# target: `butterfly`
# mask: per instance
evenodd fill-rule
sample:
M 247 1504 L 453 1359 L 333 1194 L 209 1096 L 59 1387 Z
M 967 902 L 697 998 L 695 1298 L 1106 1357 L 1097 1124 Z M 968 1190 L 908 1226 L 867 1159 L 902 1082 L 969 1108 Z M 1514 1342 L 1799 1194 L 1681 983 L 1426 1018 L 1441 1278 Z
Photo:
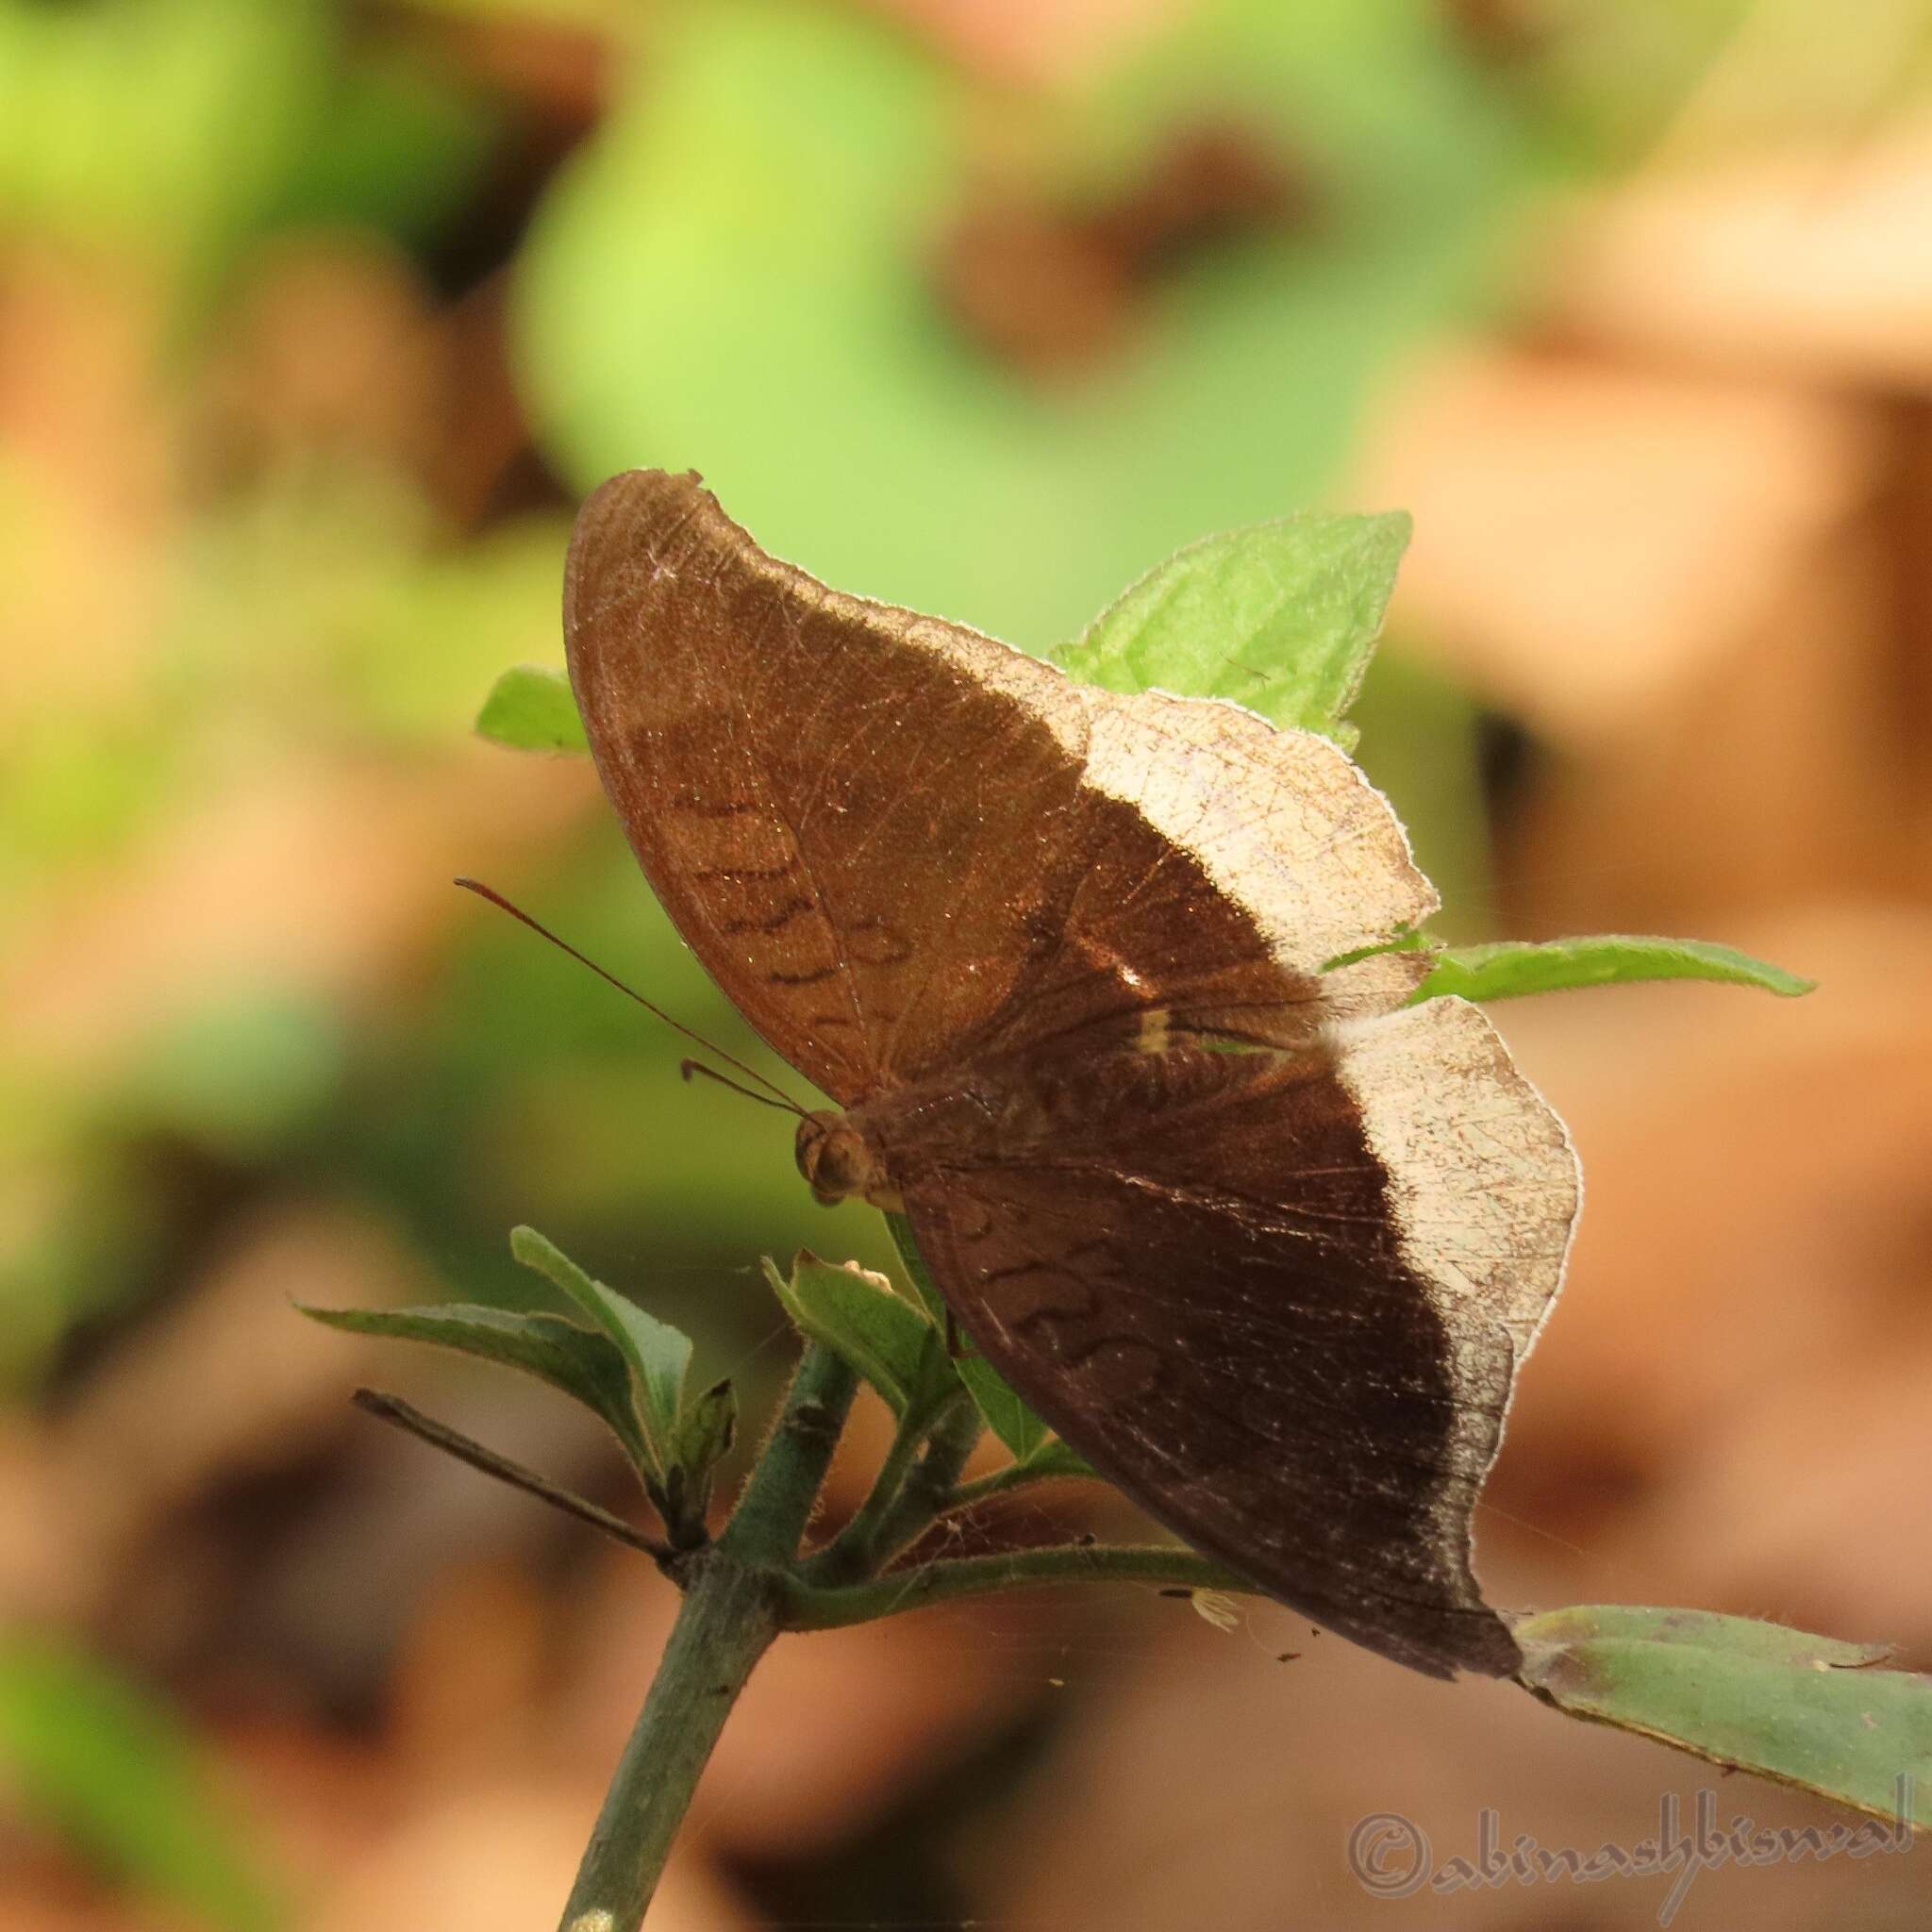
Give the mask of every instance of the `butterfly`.
M 1513 1674 L 1521 1656 L 1472 1574 L 1471 1516 L 1498 1446 L 1514 1379 L 1557 1290 L 1578 1202 L 1578 1169 L 1564 1129 L 1475 1007 L 1454 997 L 1409 1003 L 1430 963 L 1408 936 L 1438 904 L 1388 803 L 1336 744 L 1216 700 L 1102 691 L 963 625 L 839 592 L 760 550 L 692 475 L 634 471 L 608 481 L 581 509 L 566 567 L 565 623 L 570 675 L 602 781 L 646 875 L 690 946 L 763 1039 L 835 1103 L 800 1120 L 797 1162 L 821 1200 L 858 1196 L 905 1216 L 958 1327 L 1057 1432 L 1160 1524 L 1337 1633 L 1424 1673 Z

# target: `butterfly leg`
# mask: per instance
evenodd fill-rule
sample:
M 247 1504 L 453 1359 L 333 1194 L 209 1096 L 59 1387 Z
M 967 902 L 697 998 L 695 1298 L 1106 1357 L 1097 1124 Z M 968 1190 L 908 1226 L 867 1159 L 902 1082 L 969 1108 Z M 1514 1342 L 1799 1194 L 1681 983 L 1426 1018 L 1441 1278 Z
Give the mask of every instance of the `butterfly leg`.
M 970 1337 L 965 1336 L 958 1328 L 952 1309 L 948 1307 L 945 1311 L 943 1331 L 947 1356 L 950 1360 L 957 1361 L 965 1358 L 979 1357 L 980 1352 Z

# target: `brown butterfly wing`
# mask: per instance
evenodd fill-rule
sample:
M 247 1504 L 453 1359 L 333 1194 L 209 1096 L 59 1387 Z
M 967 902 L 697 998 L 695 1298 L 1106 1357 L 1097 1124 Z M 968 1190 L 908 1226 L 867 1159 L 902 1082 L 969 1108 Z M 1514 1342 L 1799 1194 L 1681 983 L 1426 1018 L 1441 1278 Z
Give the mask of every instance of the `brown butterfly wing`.
M 567 572 L 566 633 L 572 676 L 600 773 L 641 864 L 686 939 L 756 1027 L 818 1085 L 846 1104 L 902 1079 L 1163 1007 L 1261 1038 L 1311 1032 L 1321 1011 L 1392 1004 L 1415 982 L 1415 961 L 1389 957 L 1317 982 L 1321 962 L 1423 918 L 1435 904 L 1386 805 L 1334 747 L 1218 704 L 1101 693 L 967 628 L 835 592 L 759 550 L 692 477 L 640 471 L 606 483 L 580 513 Z
M 907 1196 L 921 1249 L 966 1332 L 1042 1417 L 1162 1523 L 1339 1633 L 1423 1672 L 1511 1674 L 1521 1662 L 1512 1637 L 1481 1597 L 1470 1567 L 1471 1514 L 1498 1444 L 1514 1371 L 1557 1289 L 1576 1203 L 1575 1166 L 1559 1124 L 1511 1067 L 1487 1021 L 1460 1001 L 1440 1001 L 1363 1026 L 1333 1056 L 1211 1053 L 1184 1047 L 1159 1057 L 1118 1055 L 1085 1069 L 1087 1134 L 1068 1133 L 1057 1157 L 928 1174 Z
M 1334 746 L 1217 703 L 1096 691 L 962 627 L 835 593 L 760 551 L 691 478 L 639 472 L 606 484 L 581 514 L 569 564 L 565 614 L 572 676 L 602 777 L 646 873 L 692 948 L 768 1041 L 836 1099 L 871 1104 L 907 1080 L 984 1083 L 989 1069 L 1035 1067 L 1074 1097 L 1044 1138 L 961 1167 L 905 1154 L 907 1205 L 940 1285 L 980 1346 L 1067 1439 L 1173 1527 L 1362 1642 L 1427 1670 L 1512 1668 L 1514 1646 L 1470 1577 L 1468 1516 L 1494 1447 L 1512 1372 L 1556 1287 L 1575 1197 L 1574 1163 L 1556 1124 L 1471 1008 L 1441 1001 L 1394 1015 L 1423 968 L 1418 956 L 1387 952 L 1332 972 L 1324 963 L 1420 922 L 1435 906 L 1389 808 Z M 1208 1054 L 1201 1038 L 1284 1050 Z

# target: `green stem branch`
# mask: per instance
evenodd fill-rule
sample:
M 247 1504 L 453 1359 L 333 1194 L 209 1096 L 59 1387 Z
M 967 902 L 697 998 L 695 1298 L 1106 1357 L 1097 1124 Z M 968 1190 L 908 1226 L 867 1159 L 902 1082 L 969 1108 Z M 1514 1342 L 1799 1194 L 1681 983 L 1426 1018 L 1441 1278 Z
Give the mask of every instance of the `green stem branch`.
M 958 1484 L 945 1500 L 941 1515 L 961 1512 L 993 1497 L 1005 1495 L 1038 1483 L 1049 1481 L 1103 1481 L 1095 1473 L 1052 1466 L 1037 1467 L 1016 1460 L 974 1480 Z
M 363 1387 L 351 1397 L 357 1407 L 484 1474 L 534 1496 L 596 1528 L 608 1537 L 652 1557 L 668 1575 L 674 1574 L 678 1553 L 660 1540 L 647 1536 L 620 1518 L 506 1457 L 422 1413 L 402 1398 Z
M 902 1419 L 878 1474 L 859 1510 L 837 1536 L 802 1567 L 802 1575 L 810 1584 L 833 1587 L 874 1573 L 897 1546 L 883 1543 L 922 1444 L 942 1425 L 955 1407 L 971 1404 L 961 1388 L 944 1403 L 921 1414 L 909 1410 Z
M 719 1542 L 738 1556 L 764 1564 L 787 1564 L 794 1556 L 856 1394 L 858 1381 L 853 1370 L 828 1348 L 808 1342 L 778 1419 Z
M 617 1767 L 561 1920 L 562 1932 L 637 1932 L 711 1751 L 745 1680 L 779 1631 L 786 1576 L 850 1408 L 857 1384 L 851 1370 L 827 1350 L 808 1345 L 776 1424 L 728 1525 L 713 1547 L 692 1553 L 682 1565 L 686 1595 L 642 1710 Z
M 829 1629 L 867 1622 L 939 1603 L 1020 1588 L 1103 1580 L 1144 1583 L 1163 1588 L 1263 1594 L 1250 1580 L 1185 1549 L 1168 1546 L 1109 1546 L 1073 1543 L 937 1561 L 846 1586 L 818 1589 L 794 1580 L 784 1584 L 781 1621 L 786 1630 Z
M 876 1571 L 922 1535 L 939 1516 L 957 1489 L 959 1476 L 986 1427 L 975 1405 L 968 1398 L 944 1412 L 930 1434 L 923 1455 L 907 1476 L 894 1504 L 883 1519 L 873 1540 L 872 1567 Z
M 697 1554 L 691 1561 L 691 1582 L 641 1712 L 621 1757 L 561 1919 L 562 1932 L 637 1932 L 706 1764 L 743 1683 L 778 1631 L 772 1577 L 714 1549 Z

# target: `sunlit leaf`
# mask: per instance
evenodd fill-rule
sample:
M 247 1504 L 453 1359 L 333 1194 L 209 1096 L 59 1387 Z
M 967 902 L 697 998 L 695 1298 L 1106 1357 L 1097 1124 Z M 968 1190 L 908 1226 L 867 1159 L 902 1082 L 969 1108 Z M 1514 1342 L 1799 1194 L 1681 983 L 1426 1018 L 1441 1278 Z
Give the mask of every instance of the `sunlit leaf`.
M 1438 955 L 1433 971 L 1414 996 L 1417 1001 L 1451 994 L 1480 1001 L 1571 989 L 1654 980 L 1691 978 L 1760 988 L 1788 998 L 1811 991 L 1816 983 L 1720 944 L 1642 936 L 1605 935 L 1538 943 L 1507 941 L 1448 949 Z
M 1353 741 L 1342 720 L 1367 671 L 1411 526 L 1407 515 L 1299 515 L 1250 526 L 1191 543 L 1141 578 L 1075 641 L 1052 655 L 1073 675 L 1113 691 L 1132 692 L 1149 689 L 1235 700 L 1281 726 L 1303 728 Z
M 1932 1678 L 1877 1668 L 1887 1649 L 1821 1638 L 1762 1623 L 1701 1611 L 1619 1606 L 1583 1606 L 1520 1619 L 1513 1627 L 1526 1660 L 1520 1680 L 1561 1709 L 1659 1740 L 1710 1760 L 1813 1790 L 1878 1819 L 1892 1820 L 1903 1778 L 1914 1780 L 1919 1792 L 1932 1790 Z
M 522 664 L 501 673 L 477 714 L 475 727 L 478 734 L 511 749 L 588 752 L 588 740 L 566 675 L 558 670 Z

